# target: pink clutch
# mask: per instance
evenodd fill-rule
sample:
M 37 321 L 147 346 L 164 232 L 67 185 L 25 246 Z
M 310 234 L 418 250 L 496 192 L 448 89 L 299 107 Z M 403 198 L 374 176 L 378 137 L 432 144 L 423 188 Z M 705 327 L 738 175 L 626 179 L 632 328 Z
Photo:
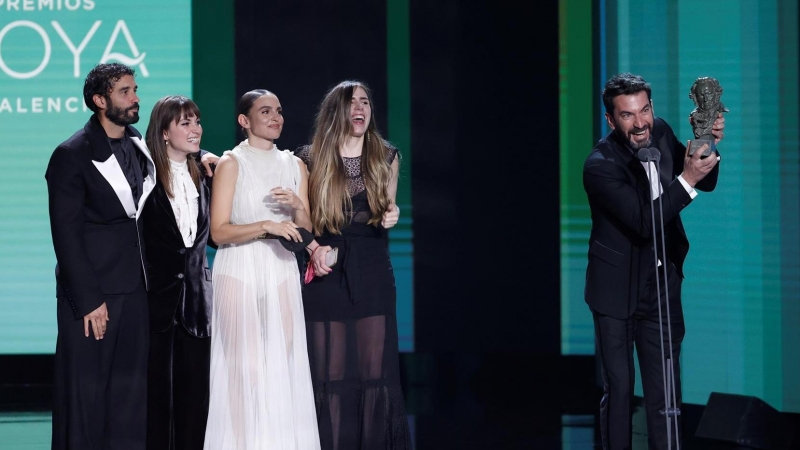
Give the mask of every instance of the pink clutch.
M 304 284 L 309 284 L 313 279 L 315 275 L 313 265 L 313 261 L 310 260 L 307 265 L 307 266 L 304 278 Z

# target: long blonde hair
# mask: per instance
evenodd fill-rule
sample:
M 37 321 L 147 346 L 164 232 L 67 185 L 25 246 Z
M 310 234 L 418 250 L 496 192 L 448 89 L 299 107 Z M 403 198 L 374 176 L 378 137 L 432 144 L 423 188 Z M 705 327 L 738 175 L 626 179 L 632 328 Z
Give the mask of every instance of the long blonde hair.
M 186 96 L 164 96 L 156 103 L 152 110 L 145 137 L 146 144 L 152 155 L 156 169 L 157 178 L 169 198 L 174 198 L 171 181 L 172 173 L 165 143 L 163 133 L 168 130 L 172 122 L 178 123 L 182 116 L 189 117 L 194 116 L 200 119 L 200 112 L 198 106 Z M 188 154 L 187 159 L 187 165 L 188 171 L 197 189 L 202 175 L 192 154 Z
M 353 93 L 360 86 L 365 92 L 373 109 L 370 89 L 364 84 L 357 81 L 343 81 L 329 91 L 321 103 L 315 122 L 309 157 L 312 161 L 309 182 L 309 199 L 314 233 L 319 236 L 326 229 L 333 234 L 340 234 L 342 229 L 351 218 L 352 204 L 347 188 L 347 177 L 344 163 L 339 151 L 345 144 L 351 135 L 350 111 Z M 368 224 L 374 225 L 380 223 L 382 216 L 391 202 L 388 193 L 388 186 L 391 175 L 390 163 L 387 159 L 389 144 L 380 136 L 373 113 L 365 134 L 361 157 L 361 172 L 365 185 L 371 216 Z

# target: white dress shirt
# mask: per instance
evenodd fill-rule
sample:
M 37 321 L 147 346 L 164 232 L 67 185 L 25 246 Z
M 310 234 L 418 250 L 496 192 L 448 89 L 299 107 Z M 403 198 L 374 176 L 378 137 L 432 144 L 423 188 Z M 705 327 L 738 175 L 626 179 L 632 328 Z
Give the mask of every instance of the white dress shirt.
M 651 198 L 654 200 L 660 196 L 663 191 L 658 175 L 657 170 L 655 166 L 656 162 L 652 161 L 648 162 L 642 161 L 641 163 L 650 181 L 651 187 Z M 697 191 L 685 181 L 681 174 L 677 177 L 679 181 L 693 200 L 697 195 Z

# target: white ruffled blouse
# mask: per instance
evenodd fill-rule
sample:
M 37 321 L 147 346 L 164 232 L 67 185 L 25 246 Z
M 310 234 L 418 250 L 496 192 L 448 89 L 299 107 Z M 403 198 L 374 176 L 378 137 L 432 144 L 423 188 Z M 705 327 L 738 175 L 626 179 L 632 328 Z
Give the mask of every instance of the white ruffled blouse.
M 171 178 L 171 185 L 173 196 L 170 201 L 176 220 L 177 224 L 187 248 L 193 245 L 196 235 L 197 230 L 198 202 L 199 194 L 195 185 L 189 173 L 188 168 L 187 161 L 177 162 L 170 160 Z

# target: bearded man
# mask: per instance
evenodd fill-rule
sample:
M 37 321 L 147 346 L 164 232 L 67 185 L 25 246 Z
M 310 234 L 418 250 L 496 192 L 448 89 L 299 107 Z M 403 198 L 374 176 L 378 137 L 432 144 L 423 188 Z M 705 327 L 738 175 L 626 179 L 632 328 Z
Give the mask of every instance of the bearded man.
M 155 183 L 155 166 L 141 135 L 132 125 L 139 120 L 139 99 L 133 69 L 121 64 L 97 64 L 86 77 L 83 92 L 84 102 L 93 113 L 87 124 L 54 150 L 46 171 L 51 231 L 56 258 L 58 335 L 55 356 L 52 450 L 145 449 L 147 364 L 149 337 L 145 263 L 139 222 L 144 204 Z
M 650 449 L 668 449 L 667 426 L 663 412 L 666 406 L 664 375 L 669 369 L 666 359 L 671 355 L 676 397 L 675 408 L 680 406 L 680 372 L 679 359 L 684 330 L 681 296 L 683 265 L 689 245 L 679 214 L 697 194 L 697 190 L 710 191 L 715 188 L 719 171 L 719 156 L 701 159 L 701 150 L 690 156 L 667 123 L 654 115 L 650 85 L 640 76 L 625 73 L 609 78 L 602 95 L 607 123 L 612 131 L 599 141 L 585 161 L 583 179 L 591 211 L 592 220 L 585 291 L 585 299 L 593 315 L 596 337 L 597 358 L 600 362 L 604 393 L 600 406 L 600 425 L 603 448 L 609 450 L 631 449 L 631 426 L 633 407 L 634 371 L 633 356 L 634 342 L 639 361 L 645 402 Z M 636 154 L 642 149 L 656 149 L 660 156 L 657 161 L 641 161 Z M 718 142 L 723 136 L 724 120 L 720 114 L 711 131 Z M 660 224 L 663 219 L 666 252 L 662 251 Z M 673 449 L 681 435 L 672 430 Z M 653 234 L 653 211 L 656 226 Z M 664 208 L 657 207 L 660 199 Z

